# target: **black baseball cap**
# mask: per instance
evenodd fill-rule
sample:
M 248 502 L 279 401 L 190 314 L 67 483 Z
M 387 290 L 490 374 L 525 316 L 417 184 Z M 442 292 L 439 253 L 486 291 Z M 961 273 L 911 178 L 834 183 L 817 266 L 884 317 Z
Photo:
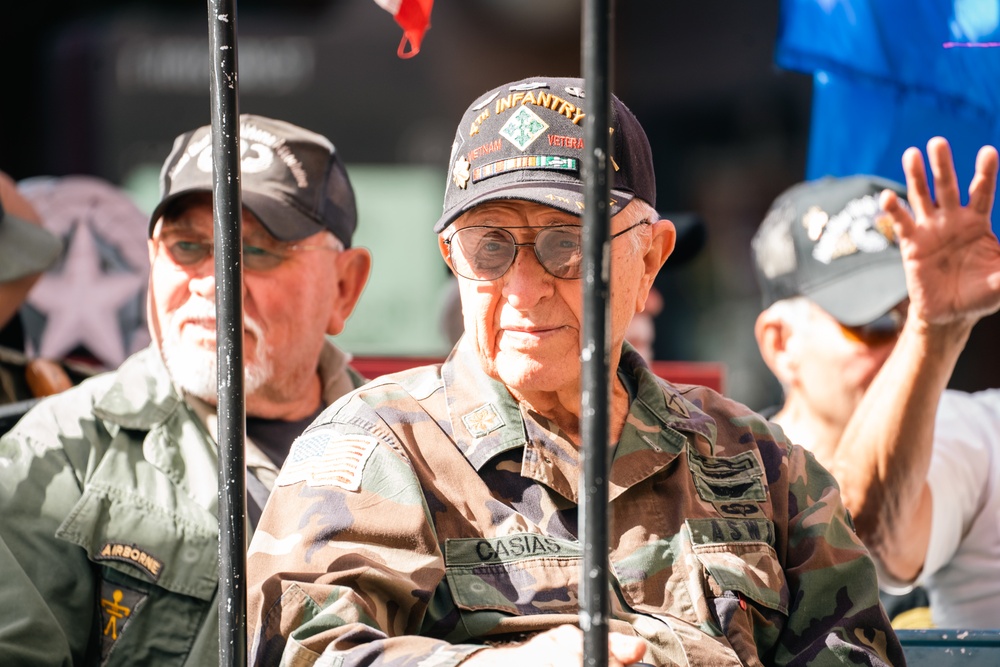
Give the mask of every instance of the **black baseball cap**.
M 866 324 L 883 315 L 905 299 L 908 295 L 899 247 L 889 216 L 879 206 L 879 194 L 886 189 L 896 192 L 904 206 L 908 206 L 905 187 L 899 183 L 869 174 L 843 177 L 828 177 L 796 184 L 777 197 L 751 242 L 754 265 L 765 309 L 779 300 L 799 296 L 806 297 L 847 327 Z
M 284 121 L 244 113 L 240 118 L 241 164 L 241 196 L 243 205 L 253 213 L 275 238 L 285 241 L 300 240 L 326 229 L 332 232 L 346 247 L 350 247 L 352 235 L 357 225 L 357 213 L 354 193 L 343 164 L 335 147 L 326 137 Z M 161 171 L 160 180 L 161 200 L 151 215 L 150 232 L 167 207 L 184 196 L 199 192 L 212 193 L 212 127 L 208 125 L 178 136 Z
M 584 154 L 584 126 L 589 110 L 583 79 L 537 76 L 499 86 L 482 95 L 467 109 L 458 126 L 449 162 L 449 176 L 444 198 L 443 214 L 433 228 L 438 234 L 463 213 L 484 202 L 507 199 L 521 199 L 554 207 L 576 215 L 582 215 L 584 199 L 581 171 Z M 617 97 L 612 96 L 610 123 L 613 173 L 610 213 L 614 216 L 636 196 L 655 207 L 656 190 L 651 151 L 646 134 L 633 114 Z

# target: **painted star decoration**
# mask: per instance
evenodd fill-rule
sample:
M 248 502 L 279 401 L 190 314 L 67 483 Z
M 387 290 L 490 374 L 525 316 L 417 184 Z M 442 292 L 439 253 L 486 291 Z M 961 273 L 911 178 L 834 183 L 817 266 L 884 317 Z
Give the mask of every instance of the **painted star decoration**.
M 39 355 L 45 358 L 62 359 L 79 346 L 84 347 L 107 367 L 115 367 L 126 358 L 126 347 L 119 321 L 119 310 L 134 301 L 146 284 L 145 278 L 139 274 L 126 272 L 105 273 L 102 269 L 94 233 L 87 221 L 81 221 L 67 242 L 68 248 L 64 262 L 56 270 L 46 273 L 29 295 L 29 303 L 48 318 L 41 340 Z
M 146 247 L 147 218 L 122 190 L 103 180 L 87 176 L 67 176 L 59 178 L 26 179 L 18 185 L 35 206 L 48 229 L 63 238 L 66 249 L 64 257 L 42 277 L 29 294 L 22 316 L 34 356 L 60 360 L 82 347 L 104 368 L 116 368 L 130 354 L 148 344 L 149 336 L 145 323 L 145 293 L 149 269 Z

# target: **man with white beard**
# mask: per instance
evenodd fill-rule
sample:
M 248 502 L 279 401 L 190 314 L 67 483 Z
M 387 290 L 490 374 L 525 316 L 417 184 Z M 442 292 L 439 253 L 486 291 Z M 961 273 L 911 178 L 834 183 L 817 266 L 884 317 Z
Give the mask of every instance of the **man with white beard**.
M 46 640 L 26 664 L 215 664 L 218 659 L 218 493 L 216 328 L 212 190 L 211 127 L 205 126 L 179 136 L 161 172 L 161 199 L 150 219 L 148 309 L 152 344 L 111 371 L 40 403 L 0 440 L 0 537 L 24 573 L 9 584 L 23 589 L 16 598 L 44 603 L 0 609 L 0 655 L 5 630 L 18 627 Z M 350 247 L 357 220 L 354 194 L 337 150 L 325 137 L 282 121 L 244 114 L 241 118 L 243 285 L 248 519 L 251 533 L 292 441 L 327 406 L 365 381 L 327 337 L 341 332 L 367 281 L 372 261 L 367 249 Z

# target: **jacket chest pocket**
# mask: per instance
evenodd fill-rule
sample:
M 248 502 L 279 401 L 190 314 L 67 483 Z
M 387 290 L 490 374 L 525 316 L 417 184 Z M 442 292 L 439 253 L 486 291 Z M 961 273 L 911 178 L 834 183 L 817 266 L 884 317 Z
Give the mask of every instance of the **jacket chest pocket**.
M 501 537 L 457 539 L 447 540 L 445 549 L 446 577 L 455 604 L 460 610 L 471 612 L 490 610 L 512 615 L 579 613 L 579 604 L 577 594 L 582 551 L 578 543 L 531 533 L 521 533 Z
M 95 565 L 95 591 L 92 654 L 99 657 L 101 665 L 134 664 L 180 665 L 185 663 L 207 617 L 212 615 L 218 580 L 218 535 L 208 529 L 206 517 L 194 518 L 186 514 L 193 509 L 158 503 L 129 489 L 92 482 L 57 533 L 58 537 L 81 546 Z
M 624 599 L 634 610 L 656 614 L 666 613 L 696 625 L 720 625 L 717 619 L 718 599 L 731 599 L 744 611 L 747 599 L 772 612 L 787 616 L 788 590 L 782 568 L 770 541 L 774 540 L 772 524 L 766 519 L 709 519 L 686 520 L 684 528 L 668 540 L 652 541 L 615 562 L 614 567 Z

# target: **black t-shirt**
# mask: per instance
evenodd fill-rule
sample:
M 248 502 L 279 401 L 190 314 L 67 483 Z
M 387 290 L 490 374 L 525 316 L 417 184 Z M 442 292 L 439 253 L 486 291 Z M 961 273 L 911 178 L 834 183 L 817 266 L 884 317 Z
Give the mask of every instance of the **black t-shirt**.
M 279 469 L 283 465 L 293 441 L 299 435 L 311 424 L 322 411 L 322 406 L 313 413 L 299 420 L 290 421 L 251 417 L 247 417 L 246 424 L 247 435 L 268 457 Z

